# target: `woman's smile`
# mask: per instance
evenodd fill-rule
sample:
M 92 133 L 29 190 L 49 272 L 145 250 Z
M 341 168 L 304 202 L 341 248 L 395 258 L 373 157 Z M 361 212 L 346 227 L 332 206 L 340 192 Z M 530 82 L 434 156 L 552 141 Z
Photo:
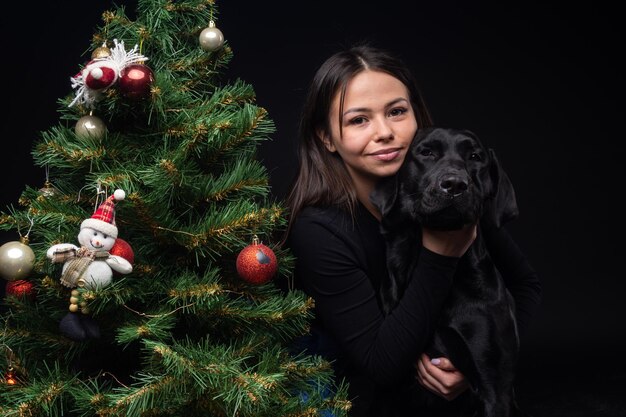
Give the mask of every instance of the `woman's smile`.
M 387 162 L 388 161 L 392 161 L 399 157 L 401 153 L 401 148 L 390 148 L 374 152 L 368 155 L 379 161 Z

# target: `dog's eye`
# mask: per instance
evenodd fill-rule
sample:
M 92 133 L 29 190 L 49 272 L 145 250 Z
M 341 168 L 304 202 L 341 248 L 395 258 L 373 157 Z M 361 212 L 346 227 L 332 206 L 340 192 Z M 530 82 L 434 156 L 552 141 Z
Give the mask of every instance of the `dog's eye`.
M 476 153 L 472 153 L 470 156 L 470 160 L 478 161 L 482 161 L 482 156 L 480 154 Z
M 427 157 L 435 156 L 434 155 L 434 153 L 429 149 L 425 148 L 420 151 L 420 155 Z

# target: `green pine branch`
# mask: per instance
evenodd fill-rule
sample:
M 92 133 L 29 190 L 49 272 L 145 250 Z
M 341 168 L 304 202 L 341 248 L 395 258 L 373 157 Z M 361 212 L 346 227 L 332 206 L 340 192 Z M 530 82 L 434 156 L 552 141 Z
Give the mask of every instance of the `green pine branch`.
M 253 87 L 240 79 L 228 80 L 224 73 L 233 54 L 227 40 L 218 51 L 203 51 L 197 38 L 209 21 L 222 19 L 213 0 L 139 0 L 135 18 L 129 18 L 122 6 L 104 12 L 84 57 L 68 74 L 86 66 L 94 49 L 123 41 L 127 51 L 137 44 L 155 78 L 145 98 L 130 99 L 115 85 L 104 90 L 93 109 L 69 105 L 75 97 L 75 90 L 58 99 L 59 123 L 42 132 L 31 150 L 35 164 L 46 169 L 53 192 L 43 192 L 40 185 L 26 185 L 17 203 L 0 212 L 0 229 L 27 236 L 37 259 L 27 280 L 33 285 L 32 295 L 6 297 L 0 309 L 0 344 L 12 352 L 11 357 L 0 355 L 0 370 L 14 367 L 17 384 L 0 383 L 0 414 L 10 416 L 284 416 L 314 416 L 329 412 L 339 417 L 348 411 L 347 387 L 334 379 L 331 363 L 297 350 L 295 340 L 308 334 L 313 314 L 313 301 L 300 291 L 288 289 L 294 260 L 288 249 L 279 246 L 287 222 L 283 202 L 272 200 L 267 170 L 256 158 L 258 147 L 276 131 L 268 111 L 257 105 Z M 76 244 L 82 221 L 92 216 L 99 204 L 120 187 L 127 197 L 115 203 L 115 220 L 120 235 L 134 250 L 133 271 L 126 275 L 115 274 L 110 285 L 99 289 L 65 288 L 59 281 L 63 265 L 50 263 L 45 252 L 56 243 Z M 278 256 L 278 271 L 274 279 L 261 285 L 246 283 L 236 272 L 236 257 L 256 236 Z M 71 296 L 79 318 L 90 319 L 98 326 L 100 338 L 76 341 L 62 335 L 58 325 L 69 312 Z M 80 137 L 73 129 L 79 119 L 90 112 L 107 126 L 101 137 Z

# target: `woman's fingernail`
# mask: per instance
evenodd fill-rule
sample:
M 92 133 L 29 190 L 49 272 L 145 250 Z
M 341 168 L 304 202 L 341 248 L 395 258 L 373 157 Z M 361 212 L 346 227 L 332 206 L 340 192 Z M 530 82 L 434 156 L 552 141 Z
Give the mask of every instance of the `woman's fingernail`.
M 433 365 L 439 365 L 441 362 L 442 361 L 438 358 L 434 358 L 430 360 Z

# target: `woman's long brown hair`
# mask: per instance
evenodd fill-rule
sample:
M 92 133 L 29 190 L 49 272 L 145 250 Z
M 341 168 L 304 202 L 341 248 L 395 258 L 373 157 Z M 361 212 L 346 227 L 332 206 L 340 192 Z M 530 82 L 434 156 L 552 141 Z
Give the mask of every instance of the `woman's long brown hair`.
M 305 206 L 337 206 L 353 214 L 357 203 L 356 193 L 350 176 L 340 156 L 327 150 L 322 140 L 323 136 L 330 135 L 330 111 L 333 99 L 340 91 L 340 122 L 347 83 L 359 73 L 365 70 L 372 70 L 386 73 L 398 79 L 406 86 L 419 128 L 432 126 L 432 121 L 418 86 L 412 73 L 404 63 L 390 52 L 366 45 L 361 45 L 334 54 L 325 61 L 317 71 L 309 87 L 302 111 L 299 130 L 298 170 L 287 197 L 289 224 L 285 238 L 288 234 L 292 223 Z

